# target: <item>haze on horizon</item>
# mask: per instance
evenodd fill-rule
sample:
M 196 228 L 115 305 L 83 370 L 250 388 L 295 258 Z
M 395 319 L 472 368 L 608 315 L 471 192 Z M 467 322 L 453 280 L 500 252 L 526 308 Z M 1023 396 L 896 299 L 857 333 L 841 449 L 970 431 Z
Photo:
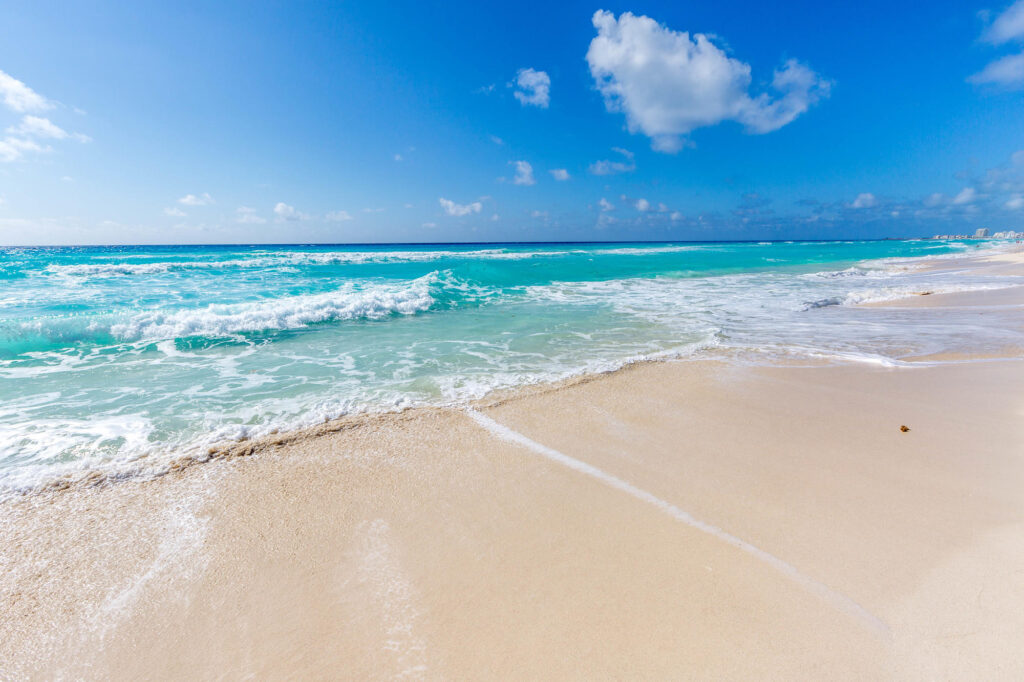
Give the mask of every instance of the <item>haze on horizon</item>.
M 863 3 L 841 8 L 807 1 L 789 3 L 787 12 L 756 2 L 516 5 L 332 3 L 59 3 L 14 0 L 0 10 L 0 244 L 307 243 L 873 238 L 1024 229 L 1024 2 Z

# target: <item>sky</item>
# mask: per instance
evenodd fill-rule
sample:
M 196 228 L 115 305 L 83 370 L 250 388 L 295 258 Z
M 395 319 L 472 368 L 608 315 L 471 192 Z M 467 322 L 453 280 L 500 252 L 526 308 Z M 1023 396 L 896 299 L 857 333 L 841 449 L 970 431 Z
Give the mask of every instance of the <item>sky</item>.
M 0 244 L 337 243 L 531 241 L 637 241 L 911 237 L 990 230 L 1024 230 L 1024 2 L 787 2 L 482 3 L 478 2 L 191 2 L 6 0 L 0 7 Z

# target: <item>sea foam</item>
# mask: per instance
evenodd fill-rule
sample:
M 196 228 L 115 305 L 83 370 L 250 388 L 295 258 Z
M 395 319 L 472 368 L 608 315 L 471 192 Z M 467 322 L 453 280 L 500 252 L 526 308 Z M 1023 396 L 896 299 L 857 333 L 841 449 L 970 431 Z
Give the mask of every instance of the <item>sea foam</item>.
M 356 247 L 191 247 L 0 250 L 0 490 L 95 466 L 110 472 L 156 471 L 181 454 L 201 458 L 211 445 L 315 424 L 342 415 L 425 405 L 463 404 L 490 391 L 612 370 L 635 361 L 695 355 L 714 347 L 735 362 L 799 361 L 864 362 L 899 368 L 905 357 L 967 346 L 977 352 L 1022 345 L 1018 327 L 978 326 L 977 315 L 954 309 L 926 318 L 910 307 L 868 308 L 857 304 L 928 292 L 966 291 L 1007 285 L 975 273 L 921 267 L 969 248 L 932 242 L 486 245 L 394 248 Z
M 394 315 L 410 315 L 428 310 L 436 301 L 431 290 L 441 282 L 436 272 L 402 285 L 381 284 L 362 287 L 349 285 L 332 292 L 300 295 L 232 304 L 210 304 L 206 307 L 165 312 L 156 310 L 136 313 L 127 320 L 110 325 L 110 332 L 115 337 L 126 341 L 178 338 L 197 335 L 214 336 L 275 330 L 296 329 L 326 321 L 363 319 L 378 320 Z

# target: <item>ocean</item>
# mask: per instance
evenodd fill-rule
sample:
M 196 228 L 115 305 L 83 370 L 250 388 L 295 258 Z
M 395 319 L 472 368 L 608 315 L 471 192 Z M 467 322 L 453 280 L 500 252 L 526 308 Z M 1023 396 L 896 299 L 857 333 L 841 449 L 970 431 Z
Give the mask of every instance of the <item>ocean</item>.
M 468 402 L 492 390 L 611 370 L 637 360 L 717 354 L 733 362 L 867 362 L 896 366 L 909 356 L 948 351 L 998 349 L 1021 340 L 976 324 L 976 315 L 951 311 L 907 325 L 912 309 L 859 307 L 853 304 L 893 299 L 914 293 L 974 290 L 1006 285 L 969 273 L 921 268 L 915 264 L 983 249 L 989 242 L 889 240 L 848 242 L 489 244 L 369 246 L 133 246 L 0 249 L 0 498 L 51 479 L 97 468 L 120 473 L 155 473 L 176 455 L 205 451 L 211 444 L 307 426 L 346 414 Z

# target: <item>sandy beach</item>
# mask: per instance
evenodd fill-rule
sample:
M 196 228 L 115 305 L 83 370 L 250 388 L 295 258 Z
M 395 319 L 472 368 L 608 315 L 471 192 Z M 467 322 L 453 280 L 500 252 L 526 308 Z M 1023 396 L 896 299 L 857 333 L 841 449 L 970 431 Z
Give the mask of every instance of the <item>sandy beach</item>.
M 3 503 L 0 527 L 0 679 L 1021 679 L 1024 595 L 1024 359 L 1019 348 L 983 357 L 922 358 L 893 367 L 871 365 L 757 366 L 726 357 L 638 364 L 613 373 L 496 396 L 462 408 L 433 408 L 334 422 L 308 432 L 251 444 L 151 480 L 115 480 L 28 495 Z M 1020 324 L 1024 286 L 989 291 L 918 296 L 886 305 L 915 309 L 921 321 L 944 306 L 974 307 L 982 324 Z M 944 262 L 941 267 L 986 268 L 1007 278 L 1024 275 L 1024 255 Z

